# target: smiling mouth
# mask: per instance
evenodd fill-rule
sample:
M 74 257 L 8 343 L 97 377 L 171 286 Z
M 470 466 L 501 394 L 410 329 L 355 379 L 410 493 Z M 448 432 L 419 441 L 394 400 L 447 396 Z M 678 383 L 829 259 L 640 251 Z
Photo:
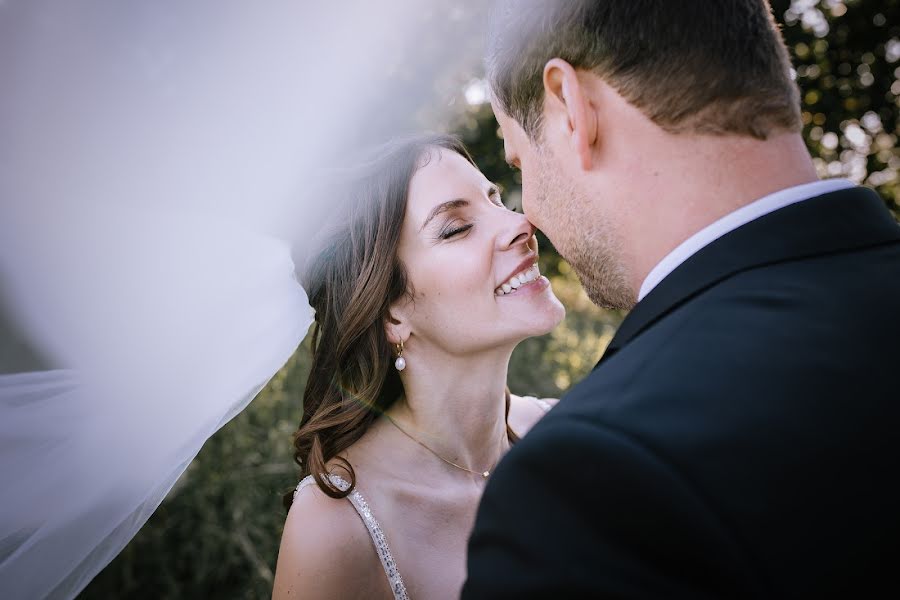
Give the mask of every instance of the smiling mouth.
M 521 287 L 540 278 L 541 276 L 537 262 L 530 267 L 518 273 L 505 282 L 495 290 L 495 296 L 503 296 L 513 294 Z

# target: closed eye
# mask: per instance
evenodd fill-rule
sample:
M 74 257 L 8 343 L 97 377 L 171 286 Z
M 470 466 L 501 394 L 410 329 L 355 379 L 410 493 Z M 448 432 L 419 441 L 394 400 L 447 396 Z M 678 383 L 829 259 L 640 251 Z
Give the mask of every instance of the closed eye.
M 448 239 L 455 236 L 467 231 L 472 228 L 473 224 L 469 224 L 459 227 L 449 227 L 443 230 L 440 234 L 440 239 Z

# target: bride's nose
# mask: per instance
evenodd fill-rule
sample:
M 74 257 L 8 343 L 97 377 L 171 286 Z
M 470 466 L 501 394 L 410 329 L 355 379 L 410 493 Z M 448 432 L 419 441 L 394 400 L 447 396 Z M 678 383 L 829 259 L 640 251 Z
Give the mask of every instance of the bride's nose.
M 499 246 L 501 250 L 529 244 L 528 243 L 535 234 L 536 229 L 527 219 L 523 214 L 519 213 L 510 212 L 505 215 L 506 221 L 504 224 L 504 228 L 498 237 Z

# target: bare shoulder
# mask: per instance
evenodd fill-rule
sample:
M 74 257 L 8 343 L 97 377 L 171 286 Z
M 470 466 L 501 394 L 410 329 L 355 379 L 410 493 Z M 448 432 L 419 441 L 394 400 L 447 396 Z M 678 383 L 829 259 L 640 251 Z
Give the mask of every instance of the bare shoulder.
M 330 498 L 314 484 L 303 488 L 297 495 L 286 519 L 278 557 L 272 599 L 280 600 L 298 598 L 354 598 L 373 597 L 373 591 L 382 588 L 389 591 L 385 576 L 367 530 L 349 500 Z
M 508 420 L 511 427 L 516 433 L 520 437 L 524 436 L 531 427 L 536 423 L 545 415 L 547 411 L 558 403 L 558 399 L 552 398 L 546 398 L 538 399 L 534 397 L 511 395 L 509 415 Z

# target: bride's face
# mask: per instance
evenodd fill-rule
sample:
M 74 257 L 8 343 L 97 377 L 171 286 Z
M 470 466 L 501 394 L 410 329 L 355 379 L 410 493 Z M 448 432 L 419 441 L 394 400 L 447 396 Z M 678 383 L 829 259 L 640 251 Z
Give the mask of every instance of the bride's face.
M 499 192 L 471 163 L 454 151 L 434 149 L 410 182 L 406 213 L 398 251 L 414 293 L 414 301 L 406 303 L 402 311 L 408 320 L 411 345 L 427 344 L 453 354 L 511 346 L 528 337 L 547 333 L 563 319 L 564 308 L 554 294 L 547 278 L 540 275 L 537 268 L 538 249 L 533 227 L 523 215 L 507 209 L 502 203 Z

